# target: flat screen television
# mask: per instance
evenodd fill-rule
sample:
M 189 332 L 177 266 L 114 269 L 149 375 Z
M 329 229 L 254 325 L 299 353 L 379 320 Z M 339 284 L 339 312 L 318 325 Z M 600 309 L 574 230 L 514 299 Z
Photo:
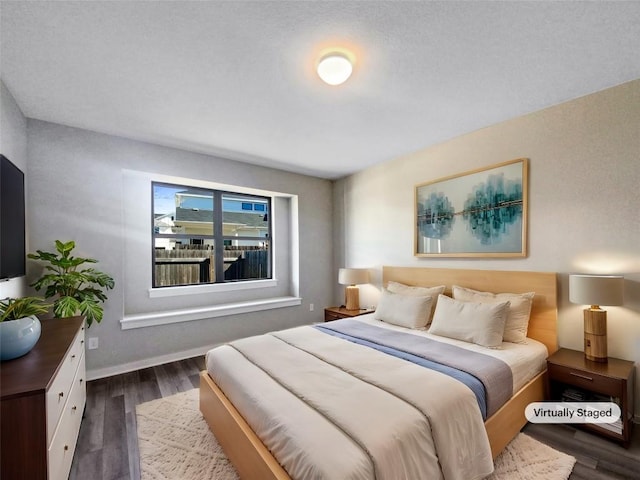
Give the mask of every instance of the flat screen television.
M 23 172 L 4 156 L 0 154 L 0 280 L 22 276 L 26 274 L 25 225 L 25 203 L 24 176 Z

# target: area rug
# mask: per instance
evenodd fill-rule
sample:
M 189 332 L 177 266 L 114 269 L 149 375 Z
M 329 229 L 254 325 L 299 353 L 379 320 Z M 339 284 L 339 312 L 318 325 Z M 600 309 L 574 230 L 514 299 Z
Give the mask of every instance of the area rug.
M 189 391 L 141 404 L 136 407 L 141 476 L 141 480 L 235 480 L 239 478 L 234 468 L 228 460 L 208 427 L 199 410 L 197 388 Z M 576 459 L 555 450 L 522 433 L 512 441 L 495 461 L 495 471 L 487 480 L 565 480 L 569 477 Z
M 558 451 L 542 443 L 523 433 L 519 433 L 507 446 L 494 462 L 494 472 L 487 480 L 565 480 L 569 478 L 576 460 L 574 457 Z

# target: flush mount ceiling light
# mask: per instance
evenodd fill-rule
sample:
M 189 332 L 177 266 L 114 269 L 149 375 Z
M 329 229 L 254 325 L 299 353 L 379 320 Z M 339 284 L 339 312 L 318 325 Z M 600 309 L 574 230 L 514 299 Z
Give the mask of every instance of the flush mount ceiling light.
M 353 62 L 351 56 L 345 52 L 337 50 L 333 50 L 322 55 L 317 66 L 317 72 L 320 78 L 326 83 L 330 85 L 339 85 L 343 83 L 351 76 L 353 69 Z

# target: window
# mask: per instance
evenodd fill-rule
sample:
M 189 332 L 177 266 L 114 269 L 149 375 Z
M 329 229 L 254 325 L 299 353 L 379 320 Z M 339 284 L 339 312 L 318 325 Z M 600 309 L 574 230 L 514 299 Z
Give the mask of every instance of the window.
M 152 182 L 153 240 L 153 288 L 200 284 L 236 282 L 272 278 L 272 258 L 270 246 L 272 241 L 270 215 L 272 198 L 189 186 Z

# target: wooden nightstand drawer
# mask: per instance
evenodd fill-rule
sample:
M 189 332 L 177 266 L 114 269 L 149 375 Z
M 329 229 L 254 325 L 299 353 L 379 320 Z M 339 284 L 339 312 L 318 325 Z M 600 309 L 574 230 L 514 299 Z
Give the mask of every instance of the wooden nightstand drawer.
M 573 368 L 551 364 L 548 366 L 549 374 L 554 380 L 572 385 L 591 391 L 611 396 L 620 397 L 622 390 L 622 380 L 608 377 L 595 373 Z
M 326 322 L 327 322 L 340 319 L 345 318 L 345 316 L 335 312 L 325 309 L 324 320 Z

